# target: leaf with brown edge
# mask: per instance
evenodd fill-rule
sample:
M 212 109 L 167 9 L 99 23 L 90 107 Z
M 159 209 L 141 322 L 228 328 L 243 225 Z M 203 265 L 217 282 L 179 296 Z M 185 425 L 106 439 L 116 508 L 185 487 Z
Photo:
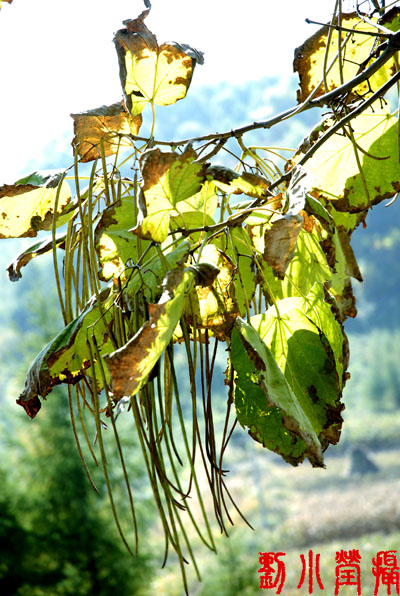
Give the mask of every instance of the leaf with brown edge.
M 294 256 L 299 235 L 302 228 L 312 227 L 312 223 L 307 219 L 307 215 L 303 210 L 305 206 L 307 193 L 310 185 L 307 171 L 301 166 L 295 166 L 292 171 L 292 175 L 286 195 L 286 202 L 288 206 L 286 213 L 280 217 L 272 219 L 272 225 L 265 231 L 264 242 L 265 245 L 263 257 L 266 262 L 271 266 L 274 273 L 279 279 L 284 280 L 286 270 Z
M 324 26 L 304 42 L 301 46 L 296 49 L 293 69 L 299 74 L 300 82 L 300 88 L 297 93 L 297 98 L 300 104 L 314 91 L 313 97 L 318 98 L 328 91 L 332 91 L 353 78 L 360 73 L 360 65 L 366 67 L 372 64 L 376 37 L 365 33 L 377 33 L 373 22 L 378 20 L 374 17 L 369 22 L 364 22 L 356 12 L 342 14 L 341 25 L 347 29 L 353 29 L 353 33 L 333 31 L 330 37 L 330 42 L 328 48 L 329 30 L 328 26 Z M 393 58 L 388 61 L 366 81 L 353 88 L 350 97 L 360 97 L 377 90 L 397 71 L 396 60 Z M 340 68 L 337 57 L 331 69 L 326 74 L 327 89 L 324 88 L 324 77 L 323 73 L 325 64 L 330 64 L 338 54 L 339 38 L 342 45 L 347 37 L 346 43 L 342 50 L 342 64 Z M 395 31 L 399 29 L 398 8 L 397 10 L 387 14 L 384 20 L 385 27 Z M 314 89 L 319 85 L 318 90 Z
M 40 401 L 38 395 L 44 398 L 52 391 L 53 387 L 62 383 L 74 384 L 80 381 L 86 374 L 90 376 L 90 354 L 87 342 L 89 328 L 95 337 L 101 353 L 108 352 L 112 349 L 109 326 L 111 322 L 112 313 L 110 309 L 115 298 L 106 288 L 100 296 L 103 300 L 102 309 L 98 306 L 95 298 L 91 299 L 82 312 L 63 329 L 43 349 L 36 357 L 28 371 L 23 392 L 16 402 L 23 407 L 28 415 L 33 418 L 40 408 Z M 98 370 L 96 376 L 98 382 L 102 378 Z
M 248 428 L 250 436 L 267 448 L 279 454 L 289 463 L 296 466 L 307 456 L 313 466 L 320 467 L 324 465 L 322 449 L 317 430 L 318 426 L 302 395 L 296 395 L 277 362 L 272 351 L 262 340 L 259 334 L 253 326 L 238 318 L 235 323 L 232 334 L 231 349 L 232 364 L 235 372 L 235 388 L 234 397 L 237 419 L 242 426 Z
M 35 417 L 41 408 L 41 404 L 40 400 L 37 395 L 34 395 L 25 400 L 20 397 L 16 400 L 17 404 L 22 406 L 28 416 L 32 419 Z
M 279 306 L 279 313 L 284 313 L 287 308 L 297 308 L 311 320 L 322 332 L 326 337 L 331 347 L 335 361 L 339 386 L 342 390 L 347 379 L 347 370 L 349 362 L 349 358 L 348 341 L 341 322 L 341 318 L 334 300 L 331 295 L 323 285 L 319 283 L 315 283 L 310 292 L 305 296 L 293 297 L 280 301 Z
M 269 197 L 272 195 L 268 191 L 270 183 L 267 179 L 257 174 L 246 172 L 239 174 L 233 170 L 224 166 L 210 166 L 207 170 L 207 179 L 213 182 L 215 186 L 227 193 L 234 194 L 239 194 L 243 193 L 256 198 Z
M 279 301 L 262 314 L 251 317 L 250 322 L 272 353 L 297 399 L 308 416 L 324 451 L 329 443 L 336 444 L 340 437 L 343 406 L 340 401 L 342 393 L 343 362 L 338 359 L 343 348 L 335 344 L 335 353 L 325 332 L 330 335 L 331 340 L 336 337 L 338 323 L 332 312 L 328 320 L 321 318 L 325 333 L 315 322 L 320 320 L 317 316 L 318 306 L 303 313 L 298 298 L 286 298 Z M 326 311 L 320 315 L 324 318 Z
M 52 250 L 53 246 L 53 238 L 51 237 L 35 243 L 17 255 L 6 269 L 10 280 L 14 282 L 22 278 L 21 268 L 25 266 L 33 259 Z M 65 242 L 66 234 L 61 234 L 56 236 L 56 246 L 63 249 L 65 246 Z
M 68 183 L 63 180 L 64 171 L 56 170 L 37 171 L 19 180 L 13 184 L 0 186 L 0 238 L 35 237 L 38 231 L 51 229 L 54 215 L 54 206 L 58 194 L 57 216 L 61 215 L 71 200 L 71 192 Z M 57 221 L 56 225 L 62 225 L 65 221 Z
M 105 356 L 104 359 L 109 371 L 111 379 L 111 388 L 116 402 L 125 396 L 133 396 L 144 386 L 150 373 L 171 340 L 184 308 L 187 287 L 194 275 L 189 271 L 184 271 L 183 263 L 167 273 L 164 282 L 164 290 L 157 304 L 149 305 L 150 318 L 130 341 L 121 348 Z
M 361 214 L 361 218 L 365 216 L 365 211 L 383 200 L 393 197 L 400 189 L 400 172 L 398 156 L 398 119 L 377 101 L 351 121 L 351 137 L 348 129 L 338 131 L 325 141 L 307 161 L 306 166 L 312 177 L 312 194 L 329 210 L 337 225 L 349 220 L 349 214 Z M 315 143 L 334 125 L 335 121 L 331 118 L 320 124 L 300 146 L 289 165 L 289 167 L 300 160 Z M 337 216 L 337 212 L 344 212 L 345 216 L 341 222 Z M 355 216 L 352 228 L 360 222 Z
M 279 219 L 275 220 L 265 234 L 265 247 L 263 257 L 266 262 L 271 266 L 275 275 L 280 279 L 284 279 L 286 270 L 294 255 L 298 238 L 303 224 L 303 218 L 299 215 L 286 215 Z
M 348 317 L 354 318 L 357 314 L 356 305 L 356 300 L 353 294 L 351 281 L 349 276 L 353 276 L 361 282 L 362 278 L 356 260 L 349 242 L 348 232 L 339 225 L 333 235 L 327 237 L 323 245 L 326 255 L 332 254 L 333 259 L 334 275 L 326 286 L 332 296 L 334 297 L 340 320 L 343 321 Z
M 124 93 L 127 107 L 133 116 L 140 114 L 148 103 L 164 106 L 172 104 L 185 97 L 191 82 L 193 71 L 196 63 L 202 64 L 203 60 L 202 53 L 185 44 L 165 43 L 159 46 L 156 37 L 143 22 L 150 11 L 146 10 L 138 18 L 124 21 L 125 29 L 120 30 L 115 34 L 114 41 L 118 56 L 120 71 L 120 78 Z
M 139 209 L 138 226 L 132 231 L 143 238 L 153 240 L 157 242 L 163 242 L 168 235 L 171 215 L 179 215 L 175 208 L 177 204 L 195 195 L 200 191 L 205 180 L 206 165 L 196 162 L 197 155 L 193 148 L 189 145 L 183 153 L 169 152 L 162 152 L 158 149 L 151 150 L 145 153 L 141 160 L 141 169 L 143 180 L 139 201 Z
M 350 243 L 350 238 L 351 234 L 347 230 L 340 226 L 338 226 L 338 236 L 343 254 L 345 259 L 346 266 L 345 269 L 347 275 L 356 279 L 360 282 L 364 281 L 358 264 L 352 247 Z
M 71 145 L 76 148 L 81 162 L 85 163 L 101 157 L 101 142 L 103 143 L 104 151 L 104 155 L 107 156 L 117 153 L 120 148 L 127 147 L 131 147 L 129 140 L 123 138 L 122 135 L 137 135 L 142 123 L 142 117 L 140 114 L 134 117 L 129 114 L 120 101 L 109 106 L 103 106 L 84 112 L 70 115 L 74 121 L 74 138 Z
M 143 178 L 143 184 L 142 188 L 146 198 L 147 207 L 148 213 L 153 202 L 159 200 L 167 200 L 173 207 L 179 202 L 187 199 L 199 192 L 205 179 L 205 165 L 195 161 L 198 157 L 191 145 L 188 145 L 183 153 L 169 152 L 162 152 L 158 149 L 151 150 L 145 153 L 141 161 L 141 170 Z

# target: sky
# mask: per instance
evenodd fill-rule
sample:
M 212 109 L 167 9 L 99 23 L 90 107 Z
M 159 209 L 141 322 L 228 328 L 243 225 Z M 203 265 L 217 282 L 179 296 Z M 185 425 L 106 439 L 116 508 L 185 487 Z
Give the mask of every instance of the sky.
M 43 155 L 55 155 L 65 149 L 72 138 L 71 114 L 120 101 L 122 93 L 118 75 L 117 57 L 112 40 L 114 32 L 121 28 L 123 20 L 136 17 L 145 8 L 142 0 L 14 0 L 11 5 L 3 3 L 0 15 L 0 184 L 9 184 L 40 166 Z M 193 85 L 212 85 L 222 81 L 236 83 L 251 82 L 267 75 L 292 74 L 293 50 L 319 27 L 304 23 L 306 17 L 318 21 L 328 21 L 334 5 L 334 0 L 193 0 L 153 0 L 151 13 L 145 23 L 157 36 L 159 42 L 172 41 L 189 44 L 205 52 L 205 64 L 195 69 Z

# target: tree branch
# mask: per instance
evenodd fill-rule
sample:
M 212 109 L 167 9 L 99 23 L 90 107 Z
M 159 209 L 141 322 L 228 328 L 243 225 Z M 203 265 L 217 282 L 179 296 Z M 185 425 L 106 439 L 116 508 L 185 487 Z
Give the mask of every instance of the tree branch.
M 288 118 L 293 114 L 308 110 L 312 108 L 328 105 L 340 97 L 344 95 L 369 78 L 383 66 L 400 48 L 400 30 L 380 46 L 381 49 L 385 48 L 378 58 L 365 70 L 346 83 L 314 100 L 306 101 L 302 104 L 292 107 L 265 121 L 251 123 L 244 126 L 221 133 L 214 133 L 186 139 L 174 141 L 162 141 L 154 140 L 154 144 L 171 146 L 176 147 L 191 143 L 195 143 L 203 141 L 226 141 L 230 138 L 234 138 L 239 137 L 248 132 L 259 129 L 267 129 Z M 384 85 L 373 95 L 378 97 L 383 95 Z M 133 140 L 148 141 L 146 137 L 132 136 Z

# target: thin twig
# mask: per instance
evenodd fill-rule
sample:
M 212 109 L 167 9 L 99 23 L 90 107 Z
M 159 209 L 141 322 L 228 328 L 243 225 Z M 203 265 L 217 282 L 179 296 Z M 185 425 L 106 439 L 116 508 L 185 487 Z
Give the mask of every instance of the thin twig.
M 334 29 L 338 31 L 351 33 L 356 34 L 366 35 L 372 37 L 380 37 L 385 36 L 391 38 L 394 34 L 393 32 L 385 29 L 385 32 L 377 33 L 370 31 L 356 30 L 338 25 L 323 23 L 306 18 L 305 21 L 308 24 L 313 24 Z M 366 22 L 379 28 L 376 23 L 370 22 L 368 19 Z

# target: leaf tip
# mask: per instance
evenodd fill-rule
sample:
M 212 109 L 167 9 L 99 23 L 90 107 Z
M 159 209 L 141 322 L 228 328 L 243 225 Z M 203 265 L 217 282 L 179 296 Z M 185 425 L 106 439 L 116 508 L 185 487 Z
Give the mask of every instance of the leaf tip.
M 16 401 L 17 404 L 22 406 L 28 416 L 32 419 L 35 417 L 41 408 L 41 404 L 40 400 L 37 395 L 30 396 L 27 400 L 23 392 Z

